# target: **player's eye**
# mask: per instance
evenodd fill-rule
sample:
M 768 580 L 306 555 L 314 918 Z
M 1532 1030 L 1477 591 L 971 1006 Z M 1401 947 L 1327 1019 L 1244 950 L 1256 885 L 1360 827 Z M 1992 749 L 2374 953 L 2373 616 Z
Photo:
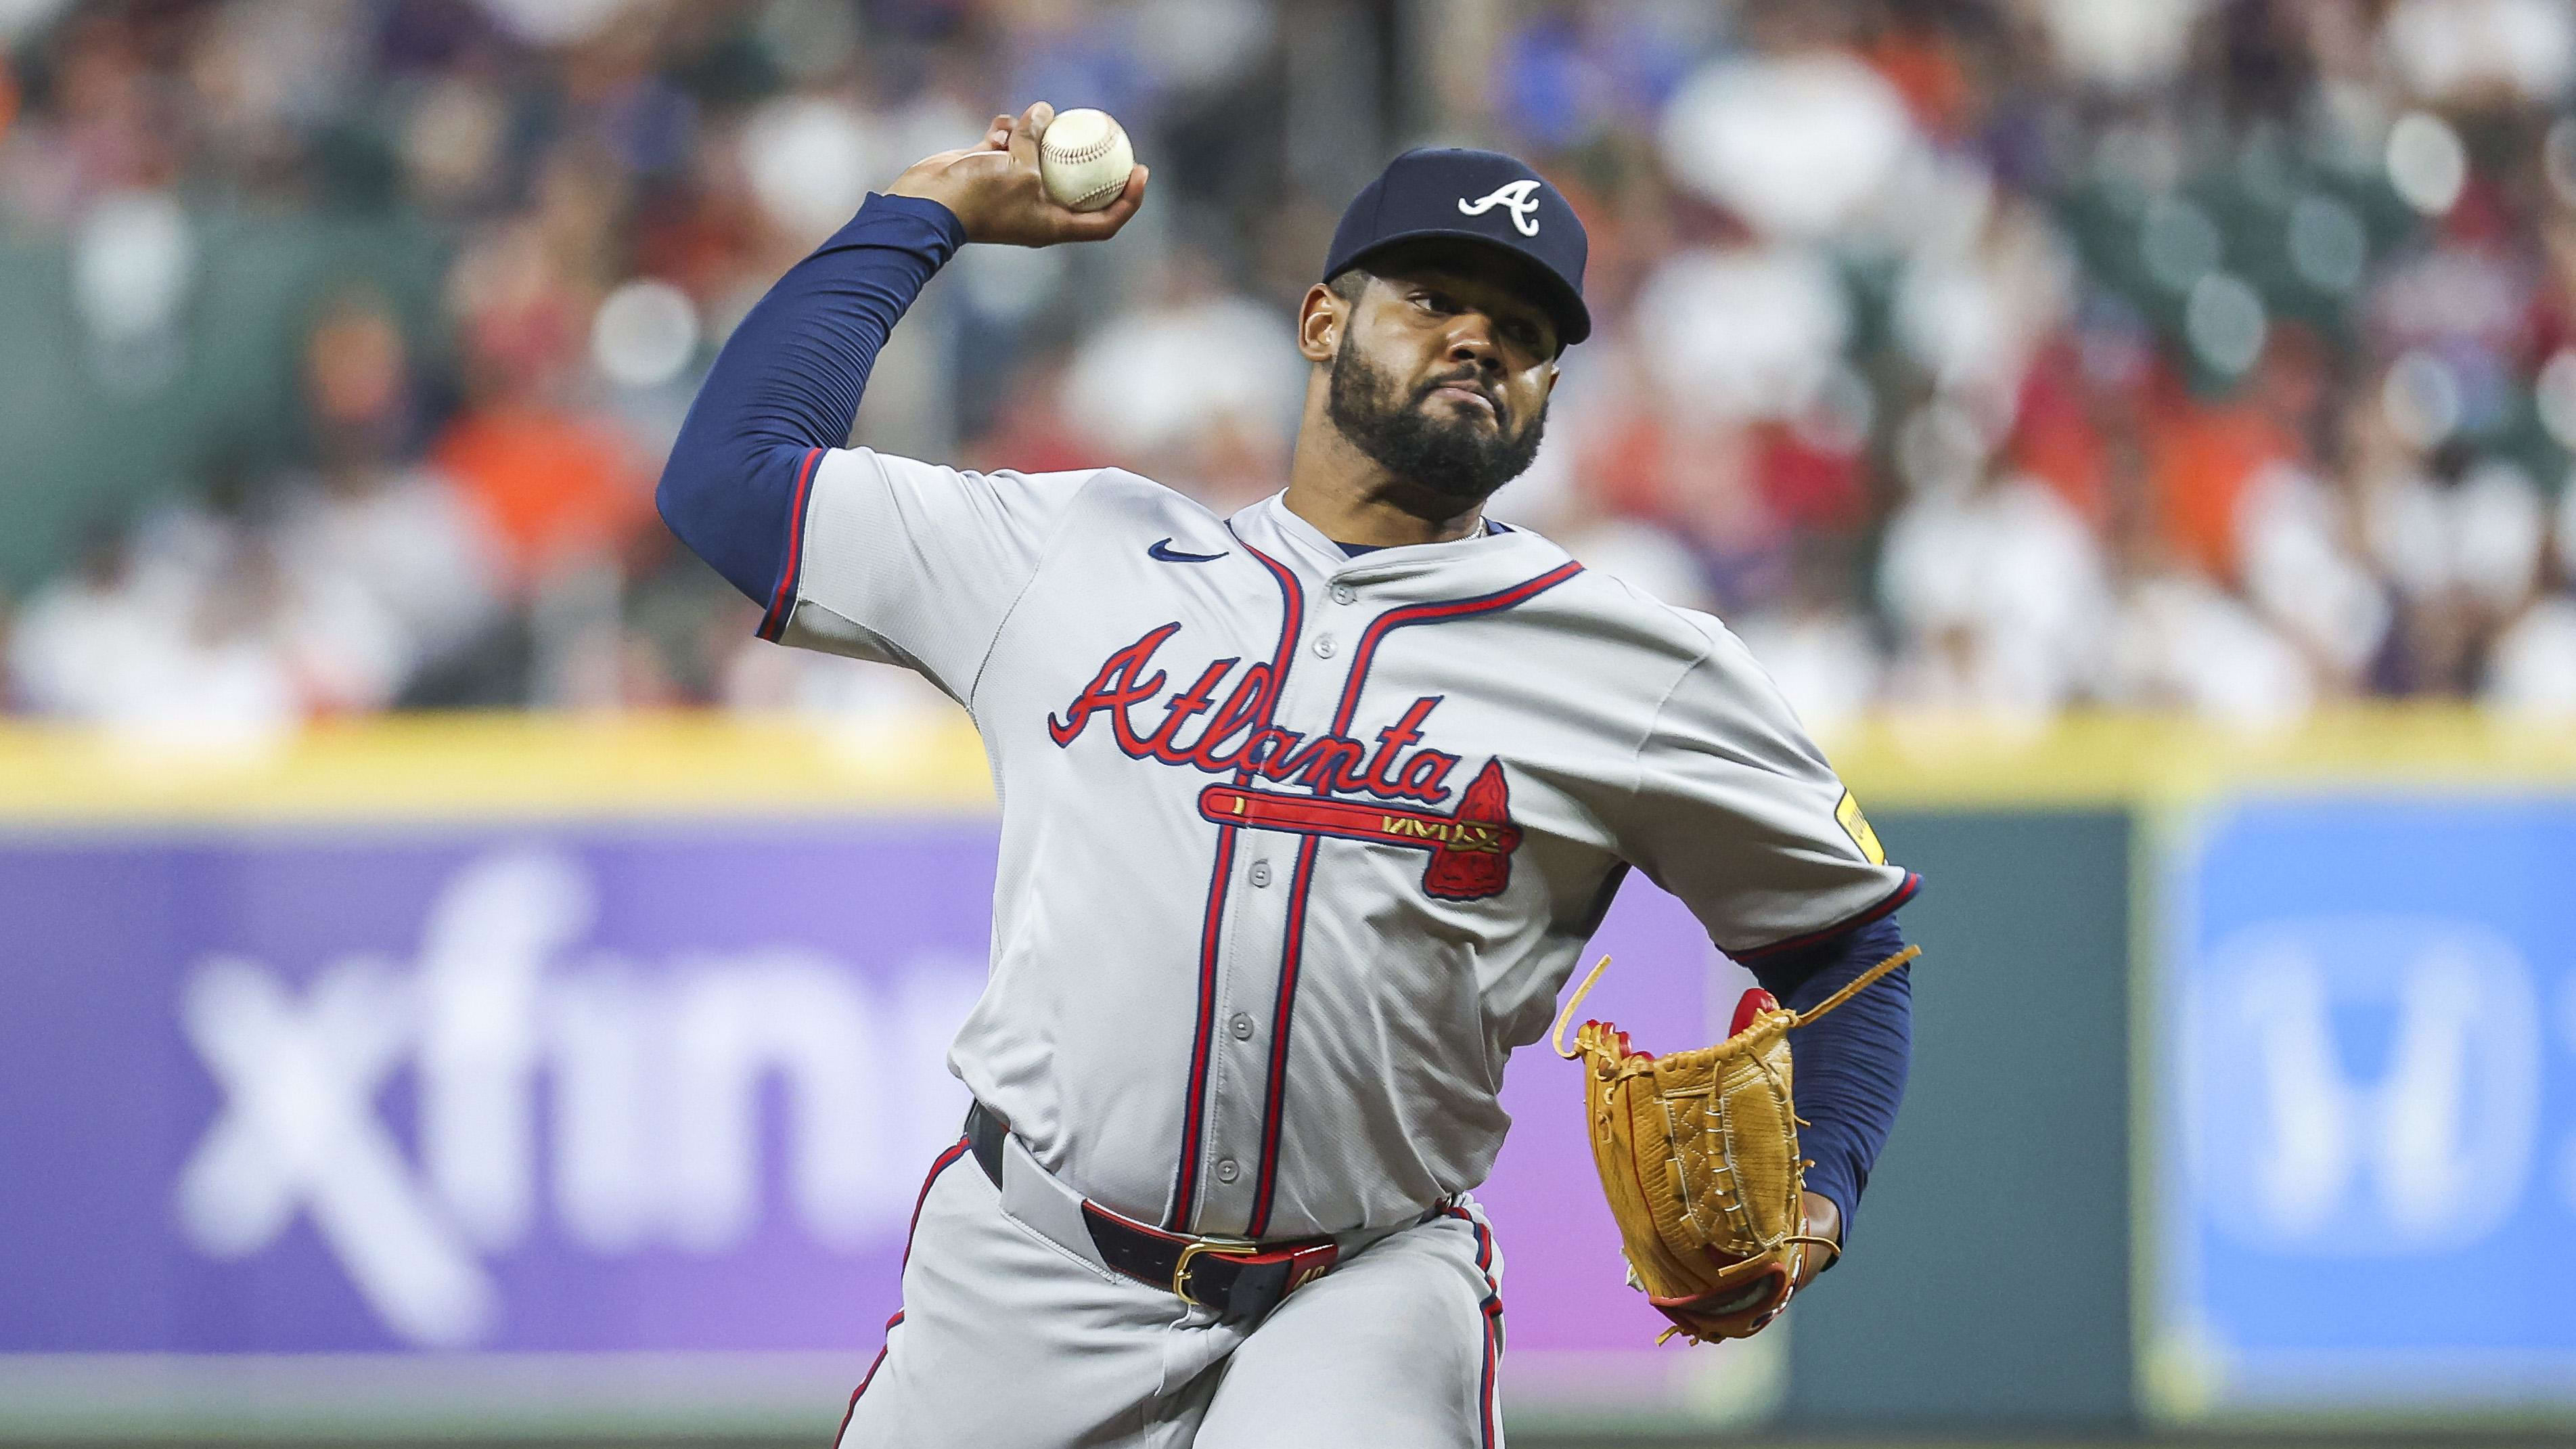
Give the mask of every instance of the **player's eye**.
M 1427 310 L 1443 315 L 1453 313 L 1458 310 L 1453 300 L 1445 293 L 1429 290 L 1423 290 L 1415 294 L 1416 302 Z

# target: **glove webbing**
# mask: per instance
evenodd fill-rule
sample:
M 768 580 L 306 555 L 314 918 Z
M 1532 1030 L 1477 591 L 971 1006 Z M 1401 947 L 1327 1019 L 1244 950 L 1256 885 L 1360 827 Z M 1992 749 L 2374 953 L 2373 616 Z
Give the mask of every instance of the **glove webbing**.
M 1793 1013 L 1792 1028 L 1802 1027 L 1845 1004 L 1856 994 L 1919 956 L 1922 949 L 1916 945 L 1909 945 L 1870 968 L 1816 1006 L 1802 1013 Z M 1610 963 L 1611 957 L 1605 954 L 1590 971 L 1563 1008 L 1551 1034 L 1552 1047 L 1561 1058 L 1571 1060 L 1580 1055 L 1580 1050 L 1568 1050 L 1563 1041 L 1563 1030 Z

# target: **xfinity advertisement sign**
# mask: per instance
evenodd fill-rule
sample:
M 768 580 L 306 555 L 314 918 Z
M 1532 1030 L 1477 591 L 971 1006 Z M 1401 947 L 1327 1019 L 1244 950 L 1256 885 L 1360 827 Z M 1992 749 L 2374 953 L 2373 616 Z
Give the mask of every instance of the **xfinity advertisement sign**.
M 967 1099 L 944 1054 L 983 986 L 997 829 L 989 818 L 127 829 L 0 837 L 0 1227 L 0 1431 L 203 1424 L 214 1400 L 240 1424 L 331 1408 L 330 1431 L 385 1418 L 532 1423 L 576 1400 L 582 1423 L 828 1430 L 895 1312 L 908 1217 L 932 1159 L 957 1138 Z M 1504 1101 L 1519 1123 L 1484 1200 L 1511 1262 L 1513 1394 L 1584 1402 L 1680 1395 L 1743 1418 L 1777 1398 L 1784 1342 L 1684 1361 L 1652 1347 L 1662 1320 L 1621 1281 L 1617 1234 L 1590 1174 L 1573 1067 L 1534 1047 L 1513 1057 Z M 1596 999 L 1625 1019 L 1664 1021 L 1677 1042 L 1708 1032 L 1718 958 L 1672 898 L 1639 885 L 1624 893 L 1595 942 L 1621 962 Z
M 411 960 L 361 953 L 333 958 L 303 982 L 247 955 L 212 955 L 193 966 L 182 987 L 179 1018 L 222 1103 L 178 1179 L 175 1203 L 185 1237 L 213 1260 L 248 1259 L 278 1244 L 301 1215 L 392 1338 L 419 1347 L 477 1347 L 507 1332 L 491 1259 L 527 1249 L 545 1224 L 571 1249 L 606 1258 L 657 1244 L 700 1255 L 741 1250 L 771 1213 L 815 1247 L 855 1252 L 902 1231 L 911 1201 L 905 1163 L 927 1160 L 952 1134 L 965 1098 L 941 1066 L 941 1050 L 973 1002 L 981 964 L 936 952 L 864 973 L 836 954 L 784 944 L 646 954 L 597 948 L 598 883 L 576 854 L 510 847 L 467 859 L 437 887 Z M 375 1104 L 401 1071 L 411 1074 L 416 1163 Z M 784 1109 L 764 1134 L 765 1099 Z
M 10 921 L 5 1158 L 0 1347 L 15 1351 L 244 1351 L 871 1347 L 892 1302 L 907 1216 L 926 1165 L 956 1134 L 966 1100 L 943 1055 L 981 986 L 992 845 L 987 826 L 801 829 L 785 840 L 726 828 L 438 839 L 260 836 L 190 843 L 19 846 L 0 854 L 0 914 Z

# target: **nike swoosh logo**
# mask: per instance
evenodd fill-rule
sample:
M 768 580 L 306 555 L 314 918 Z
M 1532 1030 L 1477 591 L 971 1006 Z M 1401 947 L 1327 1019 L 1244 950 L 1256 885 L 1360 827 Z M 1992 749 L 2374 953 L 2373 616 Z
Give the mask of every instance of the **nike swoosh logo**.
M 1171 549 L 1172 538 L 1167 537 L 1148 546 L 1148 556 L 1159 561 L 1182 563 L 1208 562 L 1228 556 L 1227 552 L 1208 554 L 1199 554 Z

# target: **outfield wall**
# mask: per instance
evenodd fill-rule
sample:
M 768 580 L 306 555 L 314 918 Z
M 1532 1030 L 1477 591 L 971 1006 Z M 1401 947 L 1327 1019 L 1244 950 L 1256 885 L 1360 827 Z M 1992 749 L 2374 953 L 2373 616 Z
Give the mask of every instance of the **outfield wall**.
M 0 969 L 17 1003 L 0 1034 L 0 1432 L 482 1432 L 789 1431 L 830 1416 L 881 1337 L 912 1193 L 964 1102 L 937 1058 L 979 982 L 994 834 L 979 748 L 963 729 L 855 732 L 698 718 L 584 722 L 511 717 L 369 722 L 219 758 L 37 730 L 0 734 Z M 1568 1067 L 1536 1051 L 1515 1058 L 1506 1097 L 1520 1124 L 1485 1197 L 1504 1238 L 1515 1422 L 1603 1427 L 1609 1405 L 1715 1425 L 2114 1427 L 2318 1416 L 2559 1419 L 2576 1399 L 2576 961 L 2559 930 L 2576 830 L 2576 740 L 2435 711 L 2329 720 L 2300 735 L 2248 741 L 2141 720 L 2083 720 L 2019 738 L 1941 726 L 1871 732 L 1832 747 L 1892 853 L 1929 880 L 1904 925 L 1919 941 L 1916 1078 L 1844 1266 L 1763 1339 L 1722 1350 L 1650 1349 L 1659 1320 L 1618 1283 L 1615 1241 L 1585 1167 Z M 1671 900 L 1636 882 L 1603 928 L 1605 1014 L 1703 1032 L 1734 979 Z

